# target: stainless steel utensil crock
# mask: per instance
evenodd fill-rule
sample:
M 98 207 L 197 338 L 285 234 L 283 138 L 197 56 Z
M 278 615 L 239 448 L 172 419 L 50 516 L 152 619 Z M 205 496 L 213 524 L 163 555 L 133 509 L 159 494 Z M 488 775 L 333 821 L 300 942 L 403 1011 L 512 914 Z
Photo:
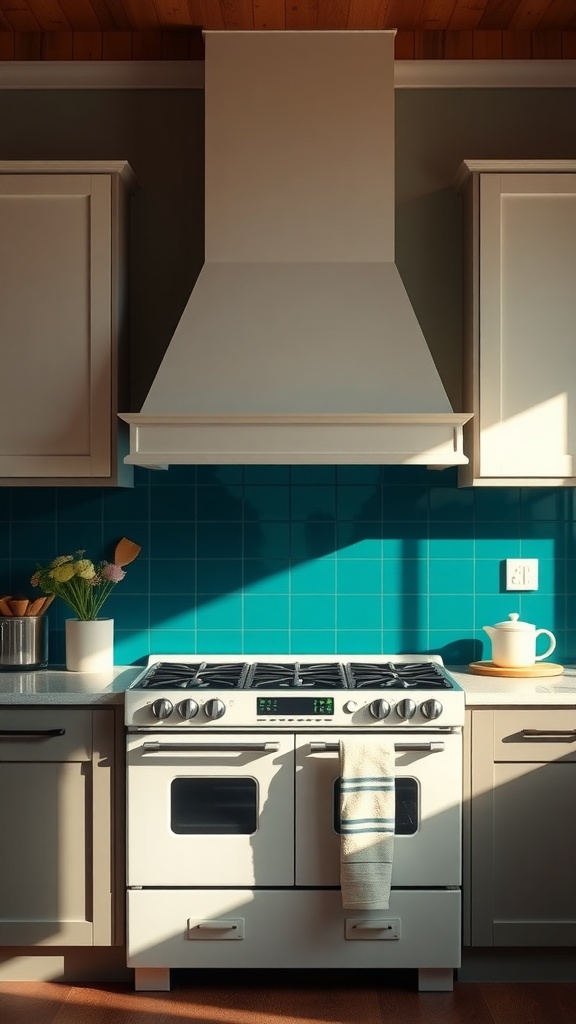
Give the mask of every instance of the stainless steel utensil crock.
M 31 668 L 41 668 L 46 667 L 48 660 L 48 620 L 45 615 L 39 616 L 22 616 L 0 617 L 0 671 L 9 671 L 20 667 Z

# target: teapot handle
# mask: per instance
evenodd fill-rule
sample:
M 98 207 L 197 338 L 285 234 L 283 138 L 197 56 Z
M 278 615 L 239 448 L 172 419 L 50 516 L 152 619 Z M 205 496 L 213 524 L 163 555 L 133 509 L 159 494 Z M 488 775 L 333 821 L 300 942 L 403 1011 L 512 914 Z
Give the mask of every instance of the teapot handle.
M 550 655 L 554 650 L 556 646 L 556 639 L 550 631 L 546 629 L 538 629 L 535 633 L 535 639 L 540 635 L 545 635 L 550 638 L 550 642 L 548 647 L 546 651 L 540 655 L 536 655 L 535 661 L 539 661 L 544 659 Z

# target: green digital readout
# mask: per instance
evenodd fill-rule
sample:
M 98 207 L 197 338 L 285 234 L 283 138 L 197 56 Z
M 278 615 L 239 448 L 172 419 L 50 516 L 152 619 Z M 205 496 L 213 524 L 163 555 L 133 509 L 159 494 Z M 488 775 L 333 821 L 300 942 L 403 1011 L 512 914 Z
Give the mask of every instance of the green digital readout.
M 267 696 L 256 698 L 256 709 L 257 715 L 289 715 L 332 716 L 334 712 L 334 699 L 330 697 L 283 697 Z

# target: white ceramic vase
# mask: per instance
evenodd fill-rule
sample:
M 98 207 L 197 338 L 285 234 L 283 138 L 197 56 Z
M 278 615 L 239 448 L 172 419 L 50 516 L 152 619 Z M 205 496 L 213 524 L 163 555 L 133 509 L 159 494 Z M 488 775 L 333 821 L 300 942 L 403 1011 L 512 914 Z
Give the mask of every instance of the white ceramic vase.
M 66 652 L 66 670 L 81 672 L 104 672 L 113 669 L 113 663 L 114 620 L 110 618 L 99 618 L 92 620 L 68 619 L 65 622 Z

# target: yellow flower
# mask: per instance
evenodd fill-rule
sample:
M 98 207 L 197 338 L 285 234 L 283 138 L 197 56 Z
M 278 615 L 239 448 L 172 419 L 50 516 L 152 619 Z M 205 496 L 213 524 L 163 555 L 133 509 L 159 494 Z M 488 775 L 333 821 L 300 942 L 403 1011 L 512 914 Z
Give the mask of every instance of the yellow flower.
M 96 575 L 96 571 L 92 562 L 88 559 L 80 559 L 75 564 L 75 574 L 83 579 L 90 580 Z
M 61 556 L 57 556 L 50 564 L 50 568 L 55 568 L 61 566 L 62 564 L 72 562 L 72 555 L 63 555 Z
M 67 583 L 75 574 L 74 565 L 70 562 L 66 562 L 58 565 L 50 571 L 49 575 L 58 583 Z

